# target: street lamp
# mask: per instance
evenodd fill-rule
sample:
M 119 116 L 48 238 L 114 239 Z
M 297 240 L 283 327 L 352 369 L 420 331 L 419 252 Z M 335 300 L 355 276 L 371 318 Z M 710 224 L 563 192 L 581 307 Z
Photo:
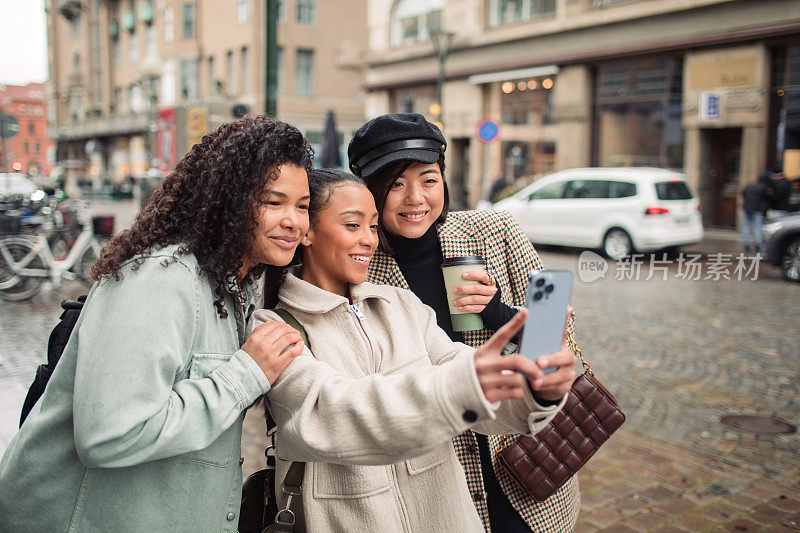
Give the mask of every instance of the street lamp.
M 155 167 L 154 163 L 156 159 L 157 147 L 157 141 L 156 136 L 158 129 L 158 83 L 160 78 L 161 66 L 159 59 L 155 56 L 149 56 L 144 60 L 141 68 L 141 72 L 143 77 L 143 88 L 146 92 L 146 97 L 148 102 L 147 111 L 147 130 L 146 143 L 150 161 L 148 163 L 150 167 Z
M 430 38 L 439 61 L 439 75 L 437 83 L 437 95 L 439 124 L 444 124 L 443 88 L 446 74 L 445 65 L 446 59 L 452 48 L 452 42 L 456 33 L 442 30 L 435 30 L 430 32 Z

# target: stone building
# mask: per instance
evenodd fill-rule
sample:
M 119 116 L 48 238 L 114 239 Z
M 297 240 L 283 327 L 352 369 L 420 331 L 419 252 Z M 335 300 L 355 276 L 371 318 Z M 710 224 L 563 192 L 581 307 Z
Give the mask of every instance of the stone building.
M 800 175 L 800 2 L 789 0 L 369 0 L 369 53 L 366 72 L 367 116 L 402 110 L 417 110 L 442 123 L 449 142 L 449 176 L 457 203 L 470 206 L 486 195 L 492 178 L 502 175 L 527 182 L 551 170 L 583 166 L 654 166 L 682 169 L 702 202 L 705 224 L 717 227 L 735 227 L 737 194 L 742 185 L 774 165 L 784 165 L 788 175 Z M 441 56 L 430 36 L 453 38 L 446 57 L 441 116 L 436 102 Z M 486 118 L 499 127 L 498 139 L 482 143 L 477 129 Z
M 50 77 L 49 88 L 51 136 L 58 144 L 58 160 L 73 180 L 112 184 L 145 174 L 151 166 L 167 171 L 207 131 L 244 113 L 264 113 L 266 0 L 82 0 L 46 0 Z M 279 2 L 278 41 L 279 76 L 278 117 L 296 125 L 318 144 L 328 109 L 334 111 L 344 150 L 353 130 L 363 122 L 363 79 L 359 63 L 366 49 L 366 21 L 365 0 L 322 2 L 315 0 L 283 0 Z

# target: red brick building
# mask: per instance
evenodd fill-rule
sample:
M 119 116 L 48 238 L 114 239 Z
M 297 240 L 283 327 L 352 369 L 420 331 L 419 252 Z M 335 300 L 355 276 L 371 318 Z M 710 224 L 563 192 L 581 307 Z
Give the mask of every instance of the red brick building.
M 48 150 L 55 145 L 47 139 L 47 118 L 45 94 L 45 85 L 41 83 L 31 83 L 25 86 L 7 85 L 0 84 L 0 113 L 12 115 L 19 124 L 19 130 L 16 135 L 0 143 L 0 173 L 15 170 L 30 174 L 48 173 L 53 163 L 48 157 Z

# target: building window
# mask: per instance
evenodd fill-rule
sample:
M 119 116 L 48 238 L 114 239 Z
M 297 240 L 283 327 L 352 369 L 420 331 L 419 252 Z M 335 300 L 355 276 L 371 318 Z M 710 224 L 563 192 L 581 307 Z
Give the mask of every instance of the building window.
M 225 83 L 226 95 L 231 96 L 235 94 L 235 89 L 234 66 L 233 51 L 226 51 L 226 76 Z
M 298 49 L 296 59 L 296 70 L 295 74 L 296 94 L 303 96 L 313 96 L 314 92 L 314 54 L 312 50 L 304 50 Z
M 39 142 L 36 142 L 35 145 L 35 152 L 37 155 L 40 154 L 40 149 L 41 147 Z
M 182 29 L 182 34 L 183 38 L 194 38 L 195 34 L 195 16 L 196 18 L 195 5 L 192 3 L 184 3 L 182 9 L 183 18 Z
M 162 106 L 173 106 L 176 101 L 176 62 L 172 59 L 165 59 L 163 63 L 161 81 L 161 96 L 159 101 Z
M 24 143 L 24 150 L 25 154 L 28 154 L 29 152 L 29 143 L 30 142 L 26 141 Z
M 550 18 L 555 17 L 556 11 L 556 0 L 490 0 L 489 5 L 489 25 L 492 27 L 515 23 L 542 18 Z
M 391 14 L 391 37 L 393 46 L 400 46 L 427 41 L 431 32 L 440 29 L 442 0 L 400 0 L 396 5 Z
M 172 42 L 174 39 L 174 12 L 172 7 L 165 7 L 164 14 L 164 38 L 165 42 Z
M 81 17 L 78 15 L 73 18 L 69 21 L 70 27 L 70 32 L 71 38 L 75 39 L 80 37 L 81 29 Z
M 145 57 L 154 57 L 158 56 L 158 52 L 157 29 L 155 25 L 148 25 L 145 30 Z
M 129 96 L 130 108 L 132 112 L 137 113 L 144 111 L 144 101 L 143 96 L 142 89 L 140 84 L 136 83 L 137 84 L 132 84 L 129 88 Z
M 28 125 L 28 133 L 32 135 L 35 133 L 35 123 L 33 122 L 29 122 Z
M 237 0 L 237 9 L 238 21 L 241 25 L 245 24 L 249 21 L 250 13 L 250 0 Z
M 121 47 L 119 39 L 112 41 L 112 63 L 115 69 L 121 67 Z
M 277 48 L 276 75 L 276 88 L 277 94 L 283 94 L 283 48 L 279 47 Z
M 316 0 L 296 0 L 296 21 L 298 24 L 309 25 L 314 25 L 316 21 Z
M 542 125 L 551 123 L 553 87 L 555 82 L 553 77 L 537 77 L 503 82 L 500 86 L 501 92 L 501 120 L 503 124 L 520 125 Z
M 182 59 L 180 65 L 181 93 L 184 99 L 196 99 L 198 96 L 198 59 Z
M 96 109 L 99 109 L 102 104 L 102 71 L 94 71 L 91 75 L 92 94 L 92 99 L 95 105 L 97 106 Z
M 207 92 L 209 96 L 217 95 L 218 93 L 215 75 L 215 61 L 213 56 L 209 56 L 207 60 Z
M 285 22 L 285 5 L 283 1 L 284 0 L 276 0 L 277 6 L 278 15 L 277 16 L 277 23 L 281 23 Z
M 138 37 L 136 33 L 130 33 L 128 37 L 128 58 L 129 62 L 133 64 L 137 62 L 139 58 L 139 48 Z
M 654 166 L 678 169 L 683 168 L 683 130 L 681 123 L 682 60 L 675 58 L 666 58 L 634 62 L 617 62 L 601 65 L 598 69 L 596 83 L 596 114 L 595 137 L 597 144 L 597 165 L 602 166 Z
M 250 88 L 249 71 L 249 55 L 247 47 L 242 47 L 241 51 L 240 62 L 240 82 L 239 86 L 241 94 L 247 94 Z

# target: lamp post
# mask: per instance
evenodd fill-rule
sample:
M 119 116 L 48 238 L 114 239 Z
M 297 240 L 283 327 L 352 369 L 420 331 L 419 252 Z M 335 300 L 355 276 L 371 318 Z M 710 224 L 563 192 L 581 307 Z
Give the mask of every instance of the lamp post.
M 444 122 L 443 89 L 446 75 L 445 62 L 451 50 L 455 33 L 442 30 L 435 30 L 430 32 L 430 38 L 439 62 L 439 75 L 437 83 L 437 97 L 439 116 L 439 122 L 442 126 Z

